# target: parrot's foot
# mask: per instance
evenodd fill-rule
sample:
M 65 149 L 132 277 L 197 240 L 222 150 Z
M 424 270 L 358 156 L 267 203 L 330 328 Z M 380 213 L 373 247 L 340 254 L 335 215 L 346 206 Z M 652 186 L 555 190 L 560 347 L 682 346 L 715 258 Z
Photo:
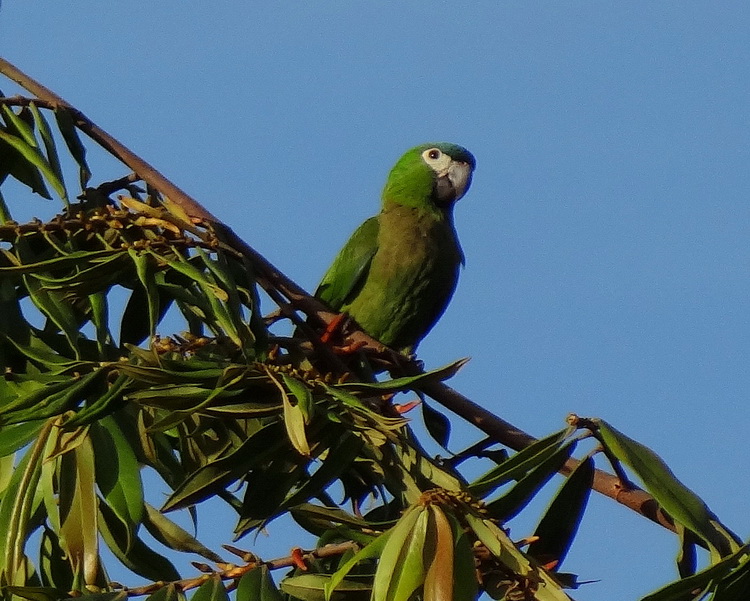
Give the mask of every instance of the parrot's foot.
M 320 337 L 322 343 L 328 343 L 335 334 L 340 333 L 349 317 L 346 313 L 340 313 L 329 322 Z

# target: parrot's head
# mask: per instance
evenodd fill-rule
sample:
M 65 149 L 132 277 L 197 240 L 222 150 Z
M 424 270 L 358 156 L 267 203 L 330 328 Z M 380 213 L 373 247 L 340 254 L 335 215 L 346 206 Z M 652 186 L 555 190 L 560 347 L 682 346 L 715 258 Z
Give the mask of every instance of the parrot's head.
M 450 210 L 455 202 L 464 196 L 470 185 L 476 164 L 474 156 L 467 150 L 459 145 L 448 143 L 429 143 L 412 148 L 403 155 L 392 169 L 383 192 L 384 200 L 418 208 Z

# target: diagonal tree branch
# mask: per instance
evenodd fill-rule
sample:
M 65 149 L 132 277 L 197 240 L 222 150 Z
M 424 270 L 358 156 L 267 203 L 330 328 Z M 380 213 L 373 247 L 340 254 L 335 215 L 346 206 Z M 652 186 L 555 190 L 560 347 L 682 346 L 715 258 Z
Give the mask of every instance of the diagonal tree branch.
M 255 269 L 259 285 L 266 290 L 283 294 L 295 308 L 328 324 L 337 314 L 296 284 L 245 242 L 225 224 L 148 163 L 95 124 L 82 113 L 56 94 L 24 73 L 5 59 L 0 58 L 0 72 L 37 97 L 34 101 L 51 108 L 62 107 L 69 111 L 77 127 L 136 173 L 138 177 L 178 205 L 190 216 L 209 222 L 224 234 L 225 242 L 248 259 Z M 442 383 L 423 385 L 422 390 L 440 404 L 472 424 L 499 443 L 517 451 L 531 445 L 536 439 Z M 635 511 L 667 529 L 675 531 L 674 523 L 651 495 L 637 487 L 625 487 L 616 476 L 596 469 L 593 488 L 598 492 Z M 351 336 L 352 343 L 361 345 L 379 354 L 392 359 L 401 356 L 357 329 Z M 569 475 L 578 464 L 578 460 L 570 459 L 560 472 Z M 403 359 L 392 363 L 403 365 Z

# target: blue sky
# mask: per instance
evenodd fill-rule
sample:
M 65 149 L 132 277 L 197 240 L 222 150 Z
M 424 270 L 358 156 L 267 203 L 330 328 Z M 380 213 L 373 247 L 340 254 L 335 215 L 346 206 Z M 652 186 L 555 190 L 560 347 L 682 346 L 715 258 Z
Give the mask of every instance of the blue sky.
M 724 522 L 745 538 L 750 533 L 747 458 L 750 325 L 748 319 L 750 231 L 750 6 L 743 2 L 359 2 L 300 3 L 131 1 L 127 2 L 5 0 L 0 11 L 0 53 L 75 105 L 217 214 L 288 275 L 310 290 L 354 227 L 378 209 L 380 189 L 389 168 L 405 149 L 425 141 L 445 140 L 463 144 L 479 162 L 472 189 L 456 208 L 456 223 L 468 262 L 449 310 L 419 350 L 428 367 L 471 355 L 472 361 L 451 383 L 463 393 L 537 436 L 561 427 L 568 412 L 601 417 L 658 451 L 682 480 L 703 497 Z M 574 593 L 577 599 L 634 599 L 673 577 L 674 538 L 606 499 L 595 498 L 565 568 L 599 582 Z M 28 209 L 42 218 L 57 210 L 42 200 Z M 532 521 L 513 526 L 516 539 L 528 533 Z M 473 440 L 469 431 L 453 442 L 456 449 Z M 214 537 L 220 526 L 204 516 Z M 107 164 L 102 173 L 122 174 Z

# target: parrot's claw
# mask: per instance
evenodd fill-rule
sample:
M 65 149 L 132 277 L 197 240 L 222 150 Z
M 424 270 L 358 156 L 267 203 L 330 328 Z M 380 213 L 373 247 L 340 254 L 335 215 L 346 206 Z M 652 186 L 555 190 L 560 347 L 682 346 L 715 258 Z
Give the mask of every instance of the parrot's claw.
M 327 344 L 336 333 L 340 333 L 349 316 L 345 313 L 338 313 L 327 325 L 320 337 L 321 342 Z

